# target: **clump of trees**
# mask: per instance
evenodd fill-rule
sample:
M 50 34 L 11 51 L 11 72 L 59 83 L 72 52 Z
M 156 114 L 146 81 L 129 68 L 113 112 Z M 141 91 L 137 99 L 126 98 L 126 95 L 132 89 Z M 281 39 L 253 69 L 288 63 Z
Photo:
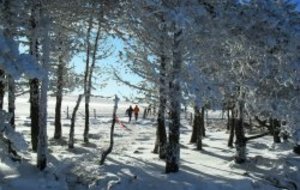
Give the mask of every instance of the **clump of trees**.
M 298 129 L 300 100 L 299 96 L 300 82 L 299 52 L 300 42 L 299 23 L 300 15 L 294 4 L 288 1 L 254 0 L 243 2 L 236 1 L 178 0 L 114 0 L 110 1 L 82 0 L 75 0 L 64 2 L 57 0 L 50 1 L 40 0 L 1 0 L 0 4 L 1 8 L 0 35 L 0 109 L 4 110 L 3 103 L 4 93 L 8 93 L 9 126 L 15 128 L 14 118 L 16 86 L 20 85 L 17 79 L 21 77 L 29 83 L 22 89 L 28 89 L 30 93 L 31 137 L 32 150 L 38 153 L 37 165 L 42 171 L 47 165 L 47 97 L 50 91 L 54 91 L 57 101 L 55 112 L 55 128 L 54 139 L 62 139 L 61 110 L 64 90 L 71 89 L 78 84 L 82 85 L 85 108 L 85 128 L 83 136 L 84 142 L 89 143 L 89 130 L 90 100 L 97 61 L 110 55 L 112 49 L 105 44 L 106 37 L 114 35 L 123 40 L 125 46 L 123 59 L 129 69 L 144 80 L 139 84 L 133 85 L 123 79 L 115 73 L 115 77 L 127 84 L 137 88 L 150 98 L 151 104 L 158 108 L 157 121 L 157 134 L 154 151 L 161 158 L 166 160 L 166 173 L 179 171 L 180 149 L 180 117 L 182 104 L 188 105 L 194 108 L 194 122 L 191 143 L 197 143 L 197 149 L 202 150 L 202 137 L 205 136 L 204 113 L 207 108 L 219 108 L 224 104 L 230 112 L 228 126 L 230 130 L 229 146 L 233 146 L 233 138 L 235 134 L 236 163 L 243 163 L 246 159 L 246 142 L 264 135 L 246 137 L 244 128 L 246 117 L 250 118 L 260 125 L 265 126 L 274 137 L 274 142 L 279 142 L 278 136 L 281 128 L 280 122 L 286 121 L 288 126 L 287 130 L 291 133 Z M 69 64 L 72 57 L 79 54 L 84 55 L 85 69 L 81 76 L 74 76 Z M 16 42 L 23 43 L 25 54 L 20 54 Z M 69 147 L 73 146 L 71 131 Z M 170 120 L 166 131 L 166 118 Z

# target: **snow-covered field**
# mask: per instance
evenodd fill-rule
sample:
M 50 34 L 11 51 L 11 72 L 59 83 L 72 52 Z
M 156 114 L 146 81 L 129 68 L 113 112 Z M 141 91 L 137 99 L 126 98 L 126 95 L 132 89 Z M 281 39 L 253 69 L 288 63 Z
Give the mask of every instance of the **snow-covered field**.
M 300 188 L 300 175 L 299 171 L 300 161 L 299 157 L 292 152 L 292 144 L 288 142 L 274 145 L 270 136 L 254 140 L 248 143 L 248 160 L 246 164 L 238 165 L 233 162 L 235 150 L 227 147 L 227 134 L 224 120 L 214 118 L 219 116 L 219 112 L 209 113 L 211 118 L 207 130 L 207 136 L 204 140 L 204 151 L 196 151 L 194 144 L 189 144 L 191 133 L 190 121 L 182 117 L 181 140 L 181 155 L 180 172 L 172 174 L 164 174 L 165 162 L 159 159 L 157 155 L 151 153 L 154 146 L 156 128 L 154 116 L 144 120 L 140 118 L 137 122 L 127 123 L 128 118 L 125 117 L 125 109 L 131 104 L 124 102 L 119 102 L 118 117 L 129 129 L 124 128 L 117 124 L 115 130 L 115 143 L 112 153 L 108 155 L 105 165 L 101 166 L 99 164 L 101 153 L 109 144 L 109 132 L 112 119 L 113 99 L 92 99 L 91 110 L 90 144 L 83 144 L 83 136 L 84 112 L 82 103 L 78 113 L 75 129 L 75 149 L 69 150 L 67 146 L 70 120 L 66 118 L 67 105 L 71 114 L 77 98 L 69 96 L 64 99 L 63 106 L 63 140 L 58 142 L 52 139 L 54 132 L 54 117 L 55 99 L 50 97 L 48 109 L 49 113 L 48 120 L 49 153 L 48 168 L 42 173 L 35 167 L 36 155 L 29 150 L 22 153 L 24 158 L 20 163 L 11 161 L 8 157 L 0 156 L 0 190 L 42 190 L 51 189 L 55 190 L 114 189 L 118 190 L 141 189 L 185 190 L 192 189 L 245 189 L 295 189 Z M 17 131 L 25 135 L 26 142 L 30 143 L 30 133 L 29 106 L 28 97 L 17 97 L 16 125 Z M 94 108 L 97 112 L 94 118 Z

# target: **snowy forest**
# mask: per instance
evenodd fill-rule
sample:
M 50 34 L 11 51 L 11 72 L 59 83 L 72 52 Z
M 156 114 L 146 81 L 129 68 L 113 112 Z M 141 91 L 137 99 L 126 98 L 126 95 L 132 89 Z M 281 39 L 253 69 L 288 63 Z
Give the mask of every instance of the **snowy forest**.
M 300 18 L 299 1 L 283 0 L 67 0 L 0 0 L 0 190 L 22 190 L 149 189 L 284 189 L 295 190 L 300 189 Z M 106 82 L 104 75 L 137 92 L 136 96 L 118 95 L 110 96 L 97 96 Z M 111 56 L 117 56 L 118 62 L 108 67 L 101 67 L 101 61 Z M 127 107 L 139 105 L 138 115 L 129 119 Z M 138 82 L 123 74 L 138 77 Z M 76 56 L 81 62 L 71 63 Z M 121 46 L 121 50 L 116 54 L 112 53 Z

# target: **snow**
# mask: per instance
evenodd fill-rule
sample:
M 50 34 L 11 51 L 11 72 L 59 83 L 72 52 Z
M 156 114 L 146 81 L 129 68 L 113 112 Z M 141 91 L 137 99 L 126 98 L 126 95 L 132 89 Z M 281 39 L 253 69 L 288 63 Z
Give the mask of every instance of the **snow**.
M 43 78 L 46 73 L 45 72 L 36 62 L 36 61 L 31 55 L 25 54 L 20 54 L 18 50 L 18 45 L 14 40 L 6 38 L 3 34 L 3 33 L 0 29 L 0 69 L 4 70 L 4 71 L 12 76 L 16 79 L 19 79 L 22 73 L 23 74 L 24 73 L 27 77 L 32 78 L 36 77 L 37 78 Z
M 111 189 L 118 190 L 137 189 L 162 189 L 167 190 L 206 189 L 210 190 L 221 189 L 279 189 L 273 185 L 277 182 L 278 187 L 283 186 L 294 189 L 294 184 L 300 187 L 300 179 L 299 168 L 300 164 L 299 157 L 292 152 L 292 143 L 286 142 L 274 145 L 271 135 L 249 142 L 247 146 L 248 154 L 248 161 L 242 165 L 238 165 L 233 162 L 235 150 L 227 147 L 227 139 L 229 135 L 226 131 L 226 121 L 221 119 L 221 111 L 212 111 L 208 113 L 210 118 L 206 136 L 203 140 L 203 151 L 197 151 L 194 145 L 189 143 L 191 132 L 190 122 L 182 116 L 180 160 L 180 172 L 171 174 L 164 174 L 165 162 L 161 160 L 151 152 L 154 147 L 156 128 L 154 116 L 144 120 L 140 119 L 136 122 L 127 123 L 128 119 L 125 115 L 125 110 L 131 103 L 120 101 L 117 115 L 121 121 L 129 130 L 117 124 L 115 128 L 115 144 L 111 154 L 109 154 L 104 165 L 99 165 L 102 151 L 108 147 L 112 112 L 114 103 L 112 99 L 91 98 L 91 110 L 96 109 L 97 117 L 91 116 L 90 137 L 90 144 L 83 144 L 84 117 L 83 104 L 79 108 L 75 129 L 75 142 L 73 151 L 68 149 L 67 145 L 70 122 L 66 117 L 67 106 L 69 106 L 70 116 L 76 102 L 77 96 L 69 96 L 64 98 L 62 107 L 64 111 L 62 118 L 63 128 L 63 139 L 59 141 L 52 140 L 54 132 L 54 118 L 55 98 L 49 97 L 48 101 L 48 123 L 49 149 L 48 166 L 44 172 L 40 172 L 36 167 L 36 154 L 28 150 L 22 154 L 23 158 L 22 163 L 14 162 L 0 154 L 0 190 L 60 190 Z M 30 141 L 29 112 L 28 96 L 22 96 L 16 98 L 16 130 L 24 135 L 28 145 Z

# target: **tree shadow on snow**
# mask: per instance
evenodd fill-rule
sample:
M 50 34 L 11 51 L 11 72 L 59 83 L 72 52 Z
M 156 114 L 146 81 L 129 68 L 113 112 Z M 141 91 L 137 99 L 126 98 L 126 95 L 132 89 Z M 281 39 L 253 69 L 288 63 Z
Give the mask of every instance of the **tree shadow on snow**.
M 183 189 L 181 190 L 188 189 L 234 189 L 234 184 L 241 181 L 236 179 L 228 178 L 225 176 L 217 176 L 208 174 L 195 169 L 190 167 L 183 164 L 180 165 L 180 171 L 176 173 L 167 174 L 163 172 L 165 171 L 164 163 L 162 160 L 163 166 L 152 162 L 137 158 L 133 157 L 129 157 L 130 161 L 125 162 L 116 160 L 112 158 L 108 158 L 109 164 L 105 165 L 105 170 L 111 172 L 119 177 L 120 181 L 116 187 L 118 189 L 122 189 L 122 187 L 128 189 Z M 251 184 L 251 180 L 247 179 L 243 179 L 247 183 Z M 241 175 L 240 172 L 236 174 Z M 225 172 L 231 172 L 230 170 Z

